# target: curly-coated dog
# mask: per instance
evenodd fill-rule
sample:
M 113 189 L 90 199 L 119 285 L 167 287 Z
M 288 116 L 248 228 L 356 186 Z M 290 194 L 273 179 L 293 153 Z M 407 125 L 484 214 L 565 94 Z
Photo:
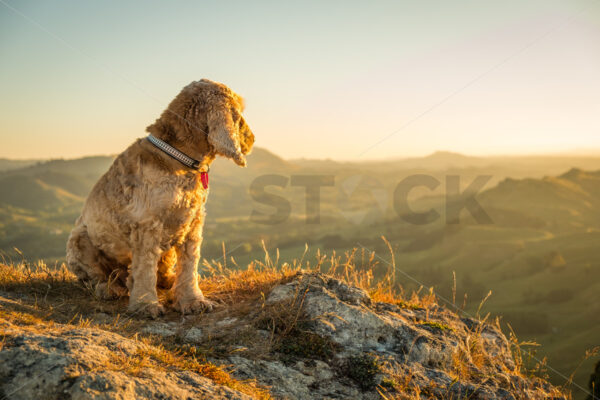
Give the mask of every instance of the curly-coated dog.
M 205 212 L 204 207 L 208 193 L 207 170 L 216 155 L 228 157 L 241 166 L 246 166 L 245 155 L 249 154 L 254 142 L 254 136 L 241 114 L 243 110 L 243 99 L 223 84 L 203 79 L 192 83 L 185 87 L 156 121 L 147 128 L 149 136 L 138 140 L 117 157 L 107 173 L 102 176 L 90 193 L 67 243 L 67 266 L 79 279 L 91 283 L 99 297 L 106 298 L 126 296 L 129 288 L 129 310 L 156 317 L 164 311 L 157 297 L 157 286 L 172 289 L 175 308 L 184 313 L 198 312 L 212 306 L 198 287 L 197 265 L 199 261 Z

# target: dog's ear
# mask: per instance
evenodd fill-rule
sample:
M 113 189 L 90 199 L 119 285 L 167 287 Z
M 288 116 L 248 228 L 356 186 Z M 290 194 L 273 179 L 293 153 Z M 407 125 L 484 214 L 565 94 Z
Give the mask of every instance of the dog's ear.
M 229 105 L 225 102 L 224 104 L 215 105 L 208 113 L 207 118 L 208 130 L 208 140 L 218 154 L 229 158 L 242 167 L 246 167 L 246 160 L 240 144 L 239 127 L 234 123 Z
M 255 139 L 254 135 L 243 117 L 240 116 L 239 125 L 239 137 L 241 150 L 244 155 L 247 155 L 251 153 L 252 149 Z

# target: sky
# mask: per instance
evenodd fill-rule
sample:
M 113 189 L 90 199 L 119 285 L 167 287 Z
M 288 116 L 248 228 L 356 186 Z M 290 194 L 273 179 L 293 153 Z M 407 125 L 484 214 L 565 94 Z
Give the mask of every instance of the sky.
M 473 155 L 584 152 L 600 148 L 600 0 L 412 1 L 110 1 L 95 2 L 67 1 L 0 0 L 0 158 L 51 158 L 120 153 L 135 139 L 146 135 L 145 127 L 152 123 L 181 88 L 192 81 L 207 78 L 225 83 L 247 99 L 245 117 L 256 136 L 256 144 L 286 158 L 329 158 L 339 160 L 363 160 L 418 156 L 441 150 Z

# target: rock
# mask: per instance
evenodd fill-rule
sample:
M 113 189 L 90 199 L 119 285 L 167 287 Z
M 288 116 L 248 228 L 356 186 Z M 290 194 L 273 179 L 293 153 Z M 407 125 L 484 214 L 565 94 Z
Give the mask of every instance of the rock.
M 191 327 L 183 336 L 183 340 L 184 342 L 193 343 L 199 343 L 201 342 L 203 338 L 203 334 L 201 329 L 195 327 Z
M 68 330 L 54 334 L 48 333 L 40 334 L 9 329 L 5 334 L 5 343 L 0 355 L 0 394 L 9 399 L 21 400 L 42 399 L 61 399 L 68 398 L 73 400 L 96 399 L 182 399 L 199 398 L 222 399 L 251 399 L 247 395 L 214 383 L 208 379 L 189 371 L 163 371 L 146 367 L 137 377 L 126 372 L 123 364 L 126 359 L 139 351 L 141 344 L 113 333 L 88 328 Z M 115 364 L 114 369 L 109 366 Z
M 290 300 L 296 295 L 296 285 L 293 281 L 292 283 L 283 285 L 279 285 L 273 288 L 266 300 L 266 304 L 270 305 Z
M 222 320 L 217 322 L 216 325 L 218 327 L 224 327 L 229 326 L 236 323 L 239 320 L 236 318 L 225 318 Z
M 297 398 L 310 398 L 310 385 L 316 381 L 313 377 L 302 373 L 293 368 L 288 367 L 279 361 L 251 360 L 239 356 L 235 356 L 228 359 L 236 368 L 236 374 L 241 377 L 250 378 L 257 376 L 263 377 L 263 383 L 271 387 L 271 393 L 276 396 L 281 397 L 285 397 L 291 394 Z
M 149 324 L 142 328 L 142 333 L 156 335 L 164 337 L 168 337 L 175 336 L 177 331 L 176 324 L 172 323 L 153 322 Z
M 415 390 L 428 398 L 509 399 L 526 398 L 531 399 L 566 398 L 548 392 L 552 387 L 543 388 L 532 379 L 517 375 L 508 340 L 495 326 L 459 316 L 439 306 L 433 305 L 429 309 L 374 302 L 364 290 L 350 286 L 339 280 L 320 274 L 300 274 L 292 281 L 275 287 L 266 298 L 265 304 L 273 306 L 281 303 L 283 310 L 301 302 L 304 323 L 292 339 L 297 346 L 306 345 L 305 352 L 293 347 L 281 346 L 268 359 L 251 360 L 241 355 L 227 358 L 226 363 L 235 366 L 235 375 L 243 379 L 252 378 L 265 385 L 271 386 L 271 392 L 276 398 L 297 399 L 370 399 L 381 398 L 377 391 L 382 391 L 392 398 L 412 398 L 410 392 Z M 317 343 L 328 343 L 335 349 L 330 357 L 319 354 Z M 483 370 L 473 362 L 473 357 L 486 357 L 487 363 Z M 468 371 L 469 376 L 458 378 L 458 362 L 463 374 Z M 303 339 L 308 334 L 313 342 Z M 492 375 L 486 380 L 477 377 Z M 476 341 L 479 347 L 472 347 Z
M 209 357 L 211 362 L 224 366 L 239 380 L 254 380 L 276 399 L 380 399 L 382 394 L 395 399 L 433 398 L 506 399 L 567 399 L 559 391 L 543 380 L 518 373 L 508 340 L 495 325 L 459 315 L 433 303 L 422 307 L 376 302 L 365 291 L 328 276 L 316 273 L 300 273 L 284 284 L 277 285 L 262 299 L 252 300 L 240 307 L 224 308 L 179 322 L 144 322 L 141 332 L 175 346 L 194 350 L 194 355 Z M 128 365 L 147 345 L 97 328 L 76 329 L 65 324 L 46 332 L 17 328 L 0 318 L 0 329 L 6 332 L 0 348 L 0 394 L 10 399 L 185 399 L 189 398 L 248 399 L 247 395 L 216 383 L 191 371 L 143 365 L 133 372 Z

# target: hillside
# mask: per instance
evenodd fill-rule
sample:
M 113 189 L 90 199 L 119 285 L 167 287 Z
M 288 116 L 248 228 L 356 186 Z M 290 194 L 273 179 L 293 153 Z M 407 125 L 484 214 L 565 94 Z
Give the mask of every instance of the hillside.
M 23 208 L 31 210 L 37 210 L 46 211 L 55 209 L 60 207 L 82 202 L 83 198 L 74 194 L 64 189 L 57 185 L 48 184 L 42 177 L 38 178 L 22 175 L 14 175 L 0 178 L 0 187 L 11 188 L 0 192 L 0 204 L 7 206 Z
M 521 180 L 509 179 L 504 180 L 496 187 L 482 194 L 481 201 L 491 208 L 499 210 L 504 209 L 517 210 L 524 215 L 530 218 L 537 218 L 545 222 L 547 229 L 560 232 L 585 227 L 594 227 L 600 229 L 600 171 L 592 172 L 586 172 L 575 168 L 557 177 L 545 177 L 541 179 L 525 179 Z
M 508 332 L 510 326 L 520 338 L 534 340 L 544 345 L 537 354 L 548 357 L 553 382 L 562 382 L 575 370 L 575 382 L 583 387 L 597 358 L 584 360 L 584 354 L 599 345 L 600 329 L 600 307 L 595 299 L 600 291 L 600 254 L 597 250 L 600 245 L 600 173 L 573 169 L 558 176 L 535 179 L 507 179 L 478 196 L 484 210 L 491 216 L 493 224 L 479 225 L 465 212 L 459 225 L 430 224 L 407 235 L 401 230 L 386 233 L 387 237 L 398 246 L 397 262 L 403 266 L 404 271 L 425 286 L 431 286 L 446 299 L 451 299 L 454 275 L 456 278 L 456 297 L 464 300 L 466 308 L 472 312 L 477 309 L 480 301 L 491 291 L 492 295 L 486 300 L 486 308 L 494 315 L 502 315 L 502 327 Z M 585 398 L 577 391 L 577 398 Z
M 122 398 L 300 399 L 320 398 L 337 399 L 525 399 L 569 399 L 567 395 L 526 368 L 517 342 L 506 339 L 495 322 L 453 312 L 437 304 L 434 294 L 401 298 L 389 285 L 389 276 L 378 284 L 367 283 L 367 273 L 350 259 L 329 265 L 327 274 L 312 270 L 300 270 L 302 264 L 296 261 L 279 267 L 269 263 L 255 263 L 246 270 L 232 272 L 213 264 L 213 273 L 199 282 L 206 295 L 221 304 L 213 313 L 184 317 L 172 311 L 156 322 L 124 314 L 125 301 L 98 301 L 66 271 L 41 269 L 29 271 L 21 266 L 0 265 L 0 325 L 3 331 L 0 349 L 0 394 L 9 399 L 60 399 L 118 399 Z M 343 265 L 346 271 L 334 276 Z
M 0 255 L 12 259 L 20 259 L 20 251 L 35 260 L 43 259 L 51 263 L 62 260 L 64 256 L 64 243 L 88 193 L 99 178 L 109 167 L 113 161 L 114 156 L 99 156 L 70 160 L 52 160 L 34 163 L 16 162 L 10 165 L 14 168 L 0 173 L 0 225 Z M 249 158 L 249 168 L 242 169 L 225 160 L 218 160 L 213 164 L 211 174 L 211 189 L 216 193 L 212 196 L 211 207 L 216 217 L 248 215 L 252 210 L 246 187 L 255 177 L 268 172 L 288 175 L 297 168 L 264 149 L 256 148 Z
M 595 299 L 600 291 L 600 184 L 600 173 L 571 167 L 561 169 L 555 176 L 537 175 L 543 166 L 553 171 L 568 162 L 578 165 L 594 165 L 594 158 L 473 158 L 455 154 L 439 153 L 423 160 L 408 160 L 411 168 L 421 163 L 420 169 L 402 169 L 398 160 L 375 163 L 340 163 L 333 161 L 286 161 L 262 149 L 256 149 L 249 159 L 249 168 L 242 169 L 225 160 L 216 160 L 211 172 L 211 193 L 208 201 L 202 255 L 208 260 L 222 258 L 224 249 L 241 266 L 262 255 L 262 240 L 271 248 L 278 248 L 282 259 L 298 257 L 309 243 L 309 256 L 314 256 L 318 247 L 338 251 L 384 251 L 385 247 L 378 238 L 384 233 L 393 246 L 397 263 L 403 267 L 397 278 L 411 276 L 404 284 L 407 291 L 430 286 L 447 301 L 455 298 L 470 312 L 475 312 L 483 298 L 492 291 L 485 305 L 493 315 L 502 316 L 501 327 L 509 333 L 509 323 L 519 337 L 541 343 L 540 355 L 548 356 L 551 381 L 561 385 L 574 370 L 576 385 L 585 386 L 595 359 L 591 358 L 578 367 L 586 351 L 598 345 L 600 334 L 600 309 Z M 66 239 L 89 188 L 112 161 L 111 156 L 76 160 L 56 160 L 0 174 L 3 190 L 0 195 L 0 252 L 7 260 L 20 261 L 24 255 L 31 260 L 44 259 L 50 266 L 63 260 Z M 477 198 L 492 219 L 494 224 L 479 225 L 464 210 L 459 225 L 446 225 L 444 183 L 448 174 L 459 175 L 464 189 L 478 174 L 490 174 L 494 177 Z M 392 197 L 397 184 L 405 177 L 416 173 L 427 173 L 442 182 L 436 191 L 416 189 L 409 200 L 410 206 L 417 211 L 433 207 L 441 216 L 424 225 L 414 225 L 402 220 L 392 207 Z M 335 187 L 322 187 L 320 199 L 320 223 L 306 223 L 306 188 L 290 185 L 292 175 L 329 175 L 335 177 Z M 273 206 L 260 203 L 252 188 L 256 178 L 273 173 L 287 181 L 284 187 L 266 186 L 264 190 L 289 202 L 289 213 L 273 223 L 267 219 L 275 212 Z M 430 160 L 454 162 L 451 170 L 426 170 Z M 456 292 L 453 296 L 454 275 L 456 279 Z
M 114 158 L 100 156 L 69 160 L 52 160 L 38 163 L 21 168 L 16 168 L 8 171 L 0 172 L 0 187 L 5 188 L 0 193 L 0 207 L 9 206 L 34 212 L 44 211 L 50 213 L 62 210 L 71 207 L 81 207 L 85 198 L 99 177 L 108 169 Z
M 0 171 L 6 171 L 14 169 L 22 168 L 36 163 L 42 161 L 40 160 L 15 160 L 3 158 L 0 158 Z
M 600 159 L 589 157 L 512 157 L 473 157 L 439 151 L 427 157 L 364 163 L 311 160 L 286 161 L 264 149 L 256 148 L 249 158 L 248 167 L 243 170 L 227 160 L 217 159 L 211 169 L 211 195 L 208 201 L 208 225 L 217 229 L 206 230 L 205 253 L 211 256 L 221 253 L 221 241 L 231 242 L 234 247 L 240 243 L 256 248 L 262 238 L 275 246 L 284 247 L 291 243 L 301 246 L 316 239 L 347 231 L 351 237 L 363 220 L 388 226 L 385 218 L 397 217 L 391 207 L 391 198 L 397 183 L 411 174 L 429 174 L 442 183 L 435 191 L 414 191 L 411 196 L 415 209 L 427 209 L 429 204 L 437 205 L 444 192 L 444 181 L 448 174 L 459 175 L 463 189 L 478 175 L 492 175 L 486 188 L 499 187 L 485 195 L 489 199 L 488 208 L 496 213 L 498 223 L 518 223 L 533 227 L 548 224 L 548 214 L 557 211 L 556 203 L 550 201 L 548 212 L 542 216 L 524 194 L 520 203 L 511 205 L 511 193 L 523 193 L 526 186 L 538 193 L 539 199 L 546 196 L 534 187 L 540 178 L 545 181 L 539 170 L 563 172 L 572 166 L 600 168 Z M 32 258 L 53 262 L 62 258 L 61 253 L 53 250 L 46 242 L 56 243 L 56 235 L 64 240 L 83 203 L 85 197 L 101 174 L 105 172 L 113 160 L 111 155 L 69 160 L 53 160 L 35 163 L 30 162 L 20 169 L 16 160 L 12 170 L 0 173 L 0 252 L 11 259 L 19 258 L 15 246 Z M 307 226 L 304 222 L 306 206 L 305 188 L 291 185 L 289 178 L 293 175 L 315 175 L 334 176 L 335 186 L 321 190 L 321 214 L 329 223 L 325 226 Z M 291 204 L 290 215 L 284 223 L 269 224 L 269 230 L 265 231 L 260 215 L 268 216 L 274 212 L 273 207 L 256 201 L 263 187 L 266 192 L 277 195 Z M 561 227 L 578 223 L 572 229 L 581 229 L 580 221 L 592 216 L 586 199 L 577 193 L 571 203 L 550 218 L 561 216 Z M 282 189 L 272 185 L 270 179 L 255 181 L 260 177 L 274 174 L 289 180 Z M 420 230 L 411 226 L 401 228 L 417 242 L 422 240 Z M 347 194 L 347 184 L 358 185 L 357 189 Z M 27 236 L 32 234 L 36 245 L 28 244 Z M 580 213 L 572 222 L 570 212 Z M 528 177 L 516 187 L 516 179 Z M 254 182 L 265 182 L 252 190 Z M 233 218 L 239 229 L 233 229 Z M 248 242 L 248 237 L 254 237 L 254 243 Z

